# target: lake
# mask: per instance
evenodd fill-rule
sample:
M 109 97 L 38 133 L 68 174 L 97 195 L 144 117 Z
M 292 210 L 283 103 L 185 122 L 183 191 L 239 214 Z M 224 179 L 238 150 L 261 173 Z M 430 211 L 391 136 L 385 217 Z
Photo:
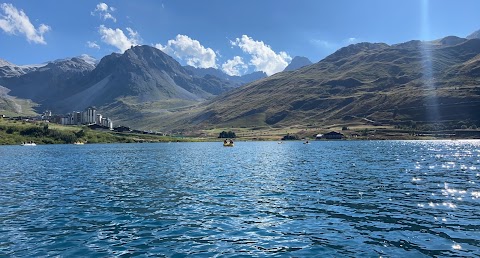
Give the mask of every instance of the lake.
M 24 257 L 53 256 L 71 257 L 152 256 L 182 257 L 186 256 L 221 257 L 256 256 L 309 257 L 420 257 L 438 256 L 478 257 L 480 253 L 480 141 L 459 141 L 319 141 L 306 144 L 299 142 L 236 142 L 233 148 L 223 147 L 221 143 L 92 144 L 83 146 L 69 145 L 45 145 L 33 147 L 13 146 L 0 146 L 0 256 Z

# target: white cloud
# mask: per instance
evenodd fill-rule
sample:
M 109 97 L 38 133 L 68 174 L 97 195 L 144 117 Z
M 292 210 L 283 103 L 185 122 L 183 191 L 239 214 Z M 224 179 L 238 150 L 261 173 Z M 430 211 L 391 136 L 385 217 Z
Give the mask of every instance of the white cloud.
M 245 64 L 240 56 L 236 56 L 232 59 L 227 61 L 223 64 L 222 65 L 222 70 L 227 74 L 231 76 L 239 76 L 243 75 L 248 68 L 248 65 Z
M 78 57 L 82 59 L 86 62 L 94 66 L 96 66 L 96 65 L 98 61 L 94 58 L 86 54 L 83 54 Z
M 182 35 L 178 34 L 175 39 L 168 40 L 167 44 L 164 46 L 160 44 L 156 44 L 155 47 L 163 51 L 168 54 L 176 57 L 187 62 L 188 65 L 199 68 L 211 68 L 209 67 L 217 68 L 216 61 L 216 53 L 211 48 L 207 48 L 201 45 L 199 41 L 192 39 L 186 35 Z
M 348 37 L 347 42 L 352 44 L 353 43 L 359 42 L 358 41 L 356 38 L 352 37 L 350 38 L 349 39 Z
M 116 22 L 116 18 L 110 13 L 113 12 L 116 10 L 114 7 L 109 7 L 107 4 L 103 3 L 98 3 L 94 11 L 91 12 L 92 17 L 93 16 L 97 15 L 105 20 L 109 19 L 113 21 L 114 22 Z
M 124 32 L 120 28 L 114 29 L 108 28 L 103 25 L 99 26 L 99 32 L 101 36 L 102 41 L 117 48 L 122 52 L 123 52 L 132 46 L 138 45 L 140 42 L 140 38 L 138 32 L 133 31 L 131 28 L 127 28 L 128 36 L 124 34 Z
M 89 41 L 87 41 L 87 46 L 90 48 L 100 49 L 100 46 L 94 41 L 95 42 Z
M 52 29 L 48 25 L 42 24 L 37 28 L 31 23 L 28 16 L 21 10 L 16 9 L 12 4 L 3 3 L 0 4 L 0 8 L 2 12 L 0 12 L 0 28 L 8 34 L 14 35 L 19 34 L 23 34 L 27 39 L 30 42 L 41 44 L 46 44 L 43 35 Z
M 99 3 L 96 8 L 95 11 L 102 12 L 107 12 L 108 10 L 108 5 L 104 3 Z
M 338 48 L 337 44 L 335 44 L 325 40 L 315 39 L 313 39 L 309 41 L 314 45 L 321 48 L 332 49 Z
M 114 17 L 109 13 L 105 13 L 103 16 L 104 20 L 110 19 L 115 22 L 116 22 L 116 18 Z
M 279 72 L 284 70 L 284 69 L 292 59 L 287 53 L 282 51 L 278 53 L 274 52 L 269 45 L 267 45 L 262 41 L 256 41 L 246 35 L 242 35 L 242 38 L 236 38 L 236 41 L 231 41 L 231 45 L 240 47 L 242 51 L 251 55 L 251 59 L 249 64 L 254 66 L 256 71 L 262 71 L 269 75 Z
M 315 46 L 322 49 L 329 51 L 333 51 L 345 46 L 352 44 L 358 43 L 359 41 L 360 40 L 354 37 L 352 37 L 342 40 L 343 41 L 332 42 L 325 40 L 318 39 L 314 39 L 310 40 L 310 43 Z

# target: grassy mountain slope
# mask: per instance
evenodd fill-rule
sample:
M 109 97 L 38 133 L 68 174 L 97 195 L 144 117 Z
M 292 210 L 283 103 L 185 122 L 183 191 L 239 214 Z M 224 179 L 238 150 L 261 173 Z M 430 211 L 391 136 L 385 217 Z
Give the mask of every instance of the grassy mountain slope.
M 13 97 L 8 94 L 10 90 L 4 87 L 0 86 L 0 115 L 11 116 L 31 116 L 36 114 L 33 108 L 35 107 L 35 103 L 29 100 L 21 99 Z
M 389 122 L 411 120 L 417 121 L 480 120 L 480 92 L 478 72 L 479 65 L 480 39 L 464 39 L 446 38 L 435 42 L 425 43 L 414 41 L 390 46 L 385 44 L 360 43 L 343 48 L 319 62 L 292 72 L 282 72 L 234 90 L 216 98 L 208 104 L 185 112 L 181 116 L 177 113 L 177 118 L 164 123 L 164 127 L 176 127 L 195 126 L 199 127 L 220 126 L 268 126 L 281 127 L 299 124 L 329 124 L 361 118 L 377 121 Z

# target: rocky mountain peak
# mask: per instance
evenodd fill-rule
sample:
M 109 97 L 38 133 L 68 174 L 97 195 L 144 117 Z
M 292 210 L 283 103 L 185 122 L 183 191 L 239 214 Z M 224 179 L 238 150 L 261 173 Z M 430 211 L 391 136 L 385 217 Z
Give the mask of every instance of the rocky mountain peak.
M 84 60 L 85 62 L 94 66 L 96 66 L 98 64 L 99 60 L 98 60 L 93 57 L 86 54 L 83 54 L 77 57 L 78 58 Z
M 361 52 L 366 52 L 379 50 L 384 49 L 389 47 L 389 45 L 384 43 L 373 43 L 363 42 L 361 43 L 353 44 L 342 48 L 338 50 L 332 54 L 326 57 L 324 60 L 328 61 L 332 61 L 342 59 L 346 57 L 352 56 L 357 54 Z
M 284 70 L 285 71 L 291 71 L 296 70 L 305 66 L 310 65 L 313 63 L 306 57 L 299 56 L 295 56 L 290 63 Z
M 49 63 L 40 69 L 51 69 L 55 71 L 63 72 L 70 71 L 74 71 L 78 72 L 89 71 L 93 70 L 95 66 L 78 57 L 76 57 L 69 59 L 57 60 Z
M 460 44 L 465 42 L 467 39 L 454 36 L 448 36 L 436 41 L 439 43 L 443 46 L 452 46 Z
M 469 39 L 480 39 L 480 30 L 478 30 L 474 32 L 465 38 Z
M 37 68 L 42 66 L 43 65 L 19 66 L 11 63 L 5 60 L 1 59 L 0 60 L 0 78 L 4 77 L 5 78 L 20 76 L 35 70 Z
M 14 66 L 13 64 L 5 60 L 1 59 L 0 60 L 0 67 L 7 66 Z

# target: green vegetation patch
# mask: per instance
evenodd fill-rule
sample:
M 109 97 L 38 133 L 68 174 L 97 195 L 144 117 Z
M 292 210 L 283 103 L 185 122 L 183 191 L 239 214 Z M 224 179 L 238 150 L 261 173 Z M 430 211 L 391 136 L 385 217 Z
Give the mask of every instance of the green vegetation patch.
M 175 137 L 152 135 L 125 133 L 117 133 L 109 131 L 96 131 L 84 126 L 65 126 L 54 124 L 19 121 L 0 119 L 0 145 L 16 145 L 25 142 L 34 142 L 38 144 L 71 144 L 76 142 L 91 143 L 123 143 L 146 142 L 158 142 L 181 141 L 190 141 L 190 139 L 185 137 Z

